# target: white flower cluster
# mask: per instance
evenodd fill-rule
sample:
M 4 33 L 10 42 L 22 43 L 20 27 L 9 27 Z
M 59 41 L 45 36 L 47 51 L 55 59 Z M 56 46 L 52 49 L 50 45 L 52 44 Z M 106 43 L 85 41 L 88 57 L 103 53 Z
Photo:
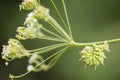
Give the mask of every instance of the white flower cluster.
M 107 42 L 105 40 L 104 44 L 99 45 L 93 44 L 93 46 L 86 46 L 80 53 L 81 57 L 80 60 L 85 63 L 85 67 L 90 66 L 94 67 L 96 70 L 96 66 L 98 66 L 100 64 L 104 65 L 104 58 L 106 58 L 105 53 L 104 55 L 105 51 L 109 51 L 107 52 L 111 51 L 109 50 L 109 46 Z
M 44 63 L 41 62 L 44 61 L 44 60 L 41 55 L 34 54 L 29 58 L 28 63 L 29 63 L 28 67 L 27 67 L 27 71 L 35 71 L 36 72 L 37 71 L 45 70 L 45 71 L 48 70 L 48 66 Z M 40 63 L 41 65 L 39 65 Z M 37 66 L 38 64 L 39 66 Z M 37 67 L 36 66 L 37 66 Z
M 22 4 L 20 6 L 20 11 L 21 9 L 28 10 L 33 10 L 34 9 L 39 5 L 37 0 L 23 0 Z
M 41 31 L 42 26 L 43 25 L 39 24 L 38 19 L 41 19 L 47 21 L 50 17 L 49 13 L 49 9 L 46 8 L 40 5 L 39 5 L 37 0 L 24 0 L 20 6 L 20 8 L 27 10 L 34 10 L 29 14 L 28 15 L 24 23 L 24 26 L 27 26 L 25 27 L 18 27 L 17 31 L 18 33 L 18 35 L 16 35 L 17 38 L 21 40 L 30 39 L 36 38 L 40 38 L 44 36 L 44 35 Z
M 40 5 L 41 6 L 37 7 L 34 11 L 35 15 L 36 18 L 41 20 L 48 21 L 49 17 L 50 19 L 49 9 L 46 8 Z
M 28 13 L 28 16 L 25 21 L 24 25 L 28 27 L 18 27 L 17 31 L 18 33 L 18 35 L 16 35 L 17 38 L 23 40 L 27 39 L 31 38 L 29 39 L 40 37 L 44 36 L 43 35 L 43 33 L 41 31 L 42 25 L 39 24 L 38 20 L 34 17 L 34 13 L 32 11 L 29 15 Z
M 14 39 L 11 39 L 8 41 L 8 45 L 3 45 L 3 52 L 0 54 L 2 54 L 2 58 L 7 61 L 10 61 L 16 59 L 16 58 L 20 58 L 24 56 L 29 56 L 29 52 L 28 54 L 27 52 L 20 42 L 18 40 Z M 7 63 L 6 62 L 6 64 L 7 64 Z

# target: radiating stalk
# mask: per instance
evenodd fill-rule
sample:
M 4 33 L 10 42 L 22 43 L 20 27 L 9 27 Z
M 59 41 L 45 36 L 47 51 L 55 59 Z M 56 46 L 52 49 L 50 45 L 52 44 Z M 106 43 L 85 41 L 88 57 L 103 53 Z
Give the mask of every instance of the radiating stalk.
M 44 47 L 37 49 L 32 50 L 28 50 L 28 52 L 35 54 L 40 54 L 53 50 L 64 46 L 69 45 L 68 43 L 58 43 L 60 44 L 56 44 Z M 35 53 L 35 52 L 36 52 L 37 53 Z
M 67 41 L 72 41 L 70 37 L 66 32 L 58 23 L 52 16 L 48 15 L 46 15 L 44 14 L 45 17 L 48 18 L 47 22 L 60 34 L 65 38 L 66 38 Z
M 57 36 L 56 37 L 63 40 L 67 42 L 65 39 L 57 34 L 56 34 L 53 32 L 43 27 L 42 28 L 43 30 L 53 35 L 53 36 Z
M 53 5 L 53 6 L 55 9 L 58 15 L 65 27 L 65 28 L 69 34 L 69 29 L 64 20 L 61 14 L 60 13 L 60 12 L 55 4 L 53 0 L 51 0 L 51 2 Z
M 48 65 L 49 67 L 49 69 L 53 67 L 57 62 L 63 54 L 68 48 L 69 46 L 66 47 L 66 48 L 57 55 L 50 61 Z
M 49 20 L 49 22 L 53 24 L 54 26 L 52 27 L 55 27 L 58 31 L 59 29 L 59 33 L 65 37 L 63 38 L 65 38 L 69 41 L 71 41 L 71 38 L 69 36 L 63 29 L 52 16 Z
M 64 48 L 55 53 L 50 56 L 43 61 L 37 65 L 31 70 L 21 75 L 17 76 L 12 75 L 10 74 L 9 76 L 11 79 L 18 78 L 22 77 L 28 74 L 33 71 L 35 70 L 33 69 L 35 69 L 44 63 L 58 54 L 66 49 L 67 48 Z
M 65 2 L 66 1 L 62 0 L 63 5 L 66 18 L 69 30 L 70 37 L 73 39 L 72 37 L 72 33 L 70 24 L 67 12 Z
M 45 37 L 41 37 L 38 39 L 50 40 L 51 41 L 62 42 L 66 42 L 66 40 L 58 38 L 56 38 L 48 36 L 43 36 Z

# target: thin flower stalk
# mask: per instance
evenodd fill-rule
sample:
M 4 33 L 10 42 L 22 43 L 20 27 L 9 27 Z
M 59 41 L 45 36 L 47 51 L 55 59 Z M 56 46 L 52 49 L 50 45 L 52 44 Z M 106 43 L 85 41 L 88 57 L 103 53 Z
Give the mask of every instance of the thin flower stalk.
M 68 28 L 71 39 L 74 39 L 72 37 L 72 33 L 70 24 L 67 12 L 66 7 L 65 1 L 63 0 L 62 1 L 62 2 L 64 9 L 65 14 L 68 26 Z
M 69 43 L 58 43 L 60 44 L 56 44 L 44 47 L 37 49 L 32 50 L 28 50 L 28 52 L 32 53 L 35 54 L 33 53 L 37 54 L 41 54 L 55 49 L 65 46 L 69 45 Z M 36 52 L 38 53 L 35 53 Z
M 43 36 L 45 37 L 39 37 L 41 38 L 37 37 L 40 39 L 52 41 L 62 42 L 66 42 L 64 39 L 56 38 L 48 36 Z
M 65 39 L 70 40 L 71 40 L 67 33 L 64 31 L 54 18 L 51 17 L 49 21 L 48 21 L 51 26 L 52 23 L 52 27 L 56 29 L 57 29 L 57 30 Z
M 59 54 L 63 51 L 67 49 L 66 47 L 53 54 L 40 63 L 37 65 L 31 70 L 21 75 L 17 76 L 11 75 L 10 73 L 9 77 L 12 79 L 19 78 L 24 76 L 28 74 L 38 67 L 39 66 L 41 65 L 50 59 L 54 57 L 58 54 Z
M 58 54 L 48 63 L 49 67 L 49 69 L 53 67 L 61 57 L 67 49 L 68 48 L 71 46 L 67 46 L 65 49 Z
M 51 2 L 53 5 L 53 6 L 55 9 L 59 17 L 64 25 L 67 32 L 69 33 L 69 31 L 68 27 L 63 18 L 60 12 L 54 2 L 54 0 L 51 0 Z
M 53 32 L 43 27 L 42 26 L 42 30 L 43 30 L 53 35 L 54 36 L 55 36 L 60 39 L 61 39 L 66 42 L 68 41 L 66 40 L 62 37 L 57 34 L 56 34 Z

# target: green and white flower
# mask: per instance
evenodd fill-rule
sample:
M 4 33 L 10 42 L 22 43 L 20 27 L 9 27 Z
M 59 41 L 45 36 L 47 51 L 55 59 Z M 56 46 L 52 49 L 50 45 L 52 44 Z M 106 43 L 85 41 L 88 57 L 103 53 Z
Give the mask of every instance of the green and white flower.
M 13 60 L 17 58 L 21 58 L 25 56 L 29 56 L 29 53 L 27 51 L 19 41 L 15 39 L 11 39 L 8 41 L 8 45 L 3 45 L 3 52 L 0 54 L 2 54 L 2 58 L 7 61 L 9 61 Z M 6 62 L 6 64 L 7 64 L 7 63 Z
M 39 5 L 41 6 L 37 7 L 34 11 L 35 15 L 36 18 L 41 20 L 48 21 L 49 17 L 50 19 L 49 9 L 45 8 L 46 7 Z
M 21 9 L 28 10 L 33 10 L 34 9 L 39 5 L 37 0 L 23 0 L 22 4 L 20 6 L 20 11 Z
M 21 40 L 29 39 L 38 38 L 44 36 L 42 32 L 41 33 L 41 29 L 42 25 L 38 25 L 35 29 L 35 27 L 18 27 L 17 31 L 18 33 L 18 35 L 16 35 L 17 38 Z

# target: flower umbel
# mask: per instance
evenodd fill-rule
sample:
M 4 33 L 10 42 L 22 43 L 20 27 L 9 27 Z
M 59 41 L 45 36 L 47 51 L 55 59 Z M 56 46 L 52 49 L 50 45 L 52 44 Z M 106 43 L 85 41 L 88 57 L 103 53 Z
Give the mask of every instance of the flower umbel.
M 109 53 L 109 44 L 107 43 L 120 42 L 120 38 L 116 39 L 104 41 L 95 42 L 87 43 L 79 43 L 75 42 L 73 38 L 69 20 L 65 3 L 65 0 L 60 0 L 63 6 L 63 8 L 65 20 L 64 19 L 57 8 L 56 3 L 55 5 L 54 0 L 50 0 L 58 15 L 63 24 L 64 25 L 60 25 L 58 21 L 51 16 L 49 12 L 49 9 L 41 5 L 41 4 L 40 0 L 23 0 L 22 4 L 20 5 L 20 9 L 28 10 L 32 10 L 31 11 L 27 16 L 23 25 L 23 26 L 18 27 L 17 30 L 18 34 L 15 36 L 18 38 L 16 39 L 11 39 L 8 41 L 8 45 L 4 45 L 3 47 L 2 58 L 7 61 L 5 64 L 8 65 L 8 62 L 17 58 L 21 58 L 26 56 L 30 59 L 28 59 L 28 63 L 27 72 L 21 75 L 16 76 L 12 75 L 10 75 L 10 77 L 12 80 L 15 78 L 19 78 L 24 76 L 28 74 L 32 71 L 34 71 L 34 72 L 43 70 L 46 71 L 49 69 L 51 69 L 57 62 L 67 49 L 72 46 L 79 46 L 77 47 L 85 46 L 85 48 L 80 52 L 81 57 L 80 60 L 85 63 L 86 68 L 88 66 L 93 67 L 96 69 L 97 66 L 101 64 L 104 65 L 104 59 L 106 58 L 105 53 L 107 50 Z M 32 39 L 36 38 L 42 40 L 47 40 L 49 44 L 44 44 L 46 45 L 39 48 L 30 50 L 26 50 L 23 46 L 17 39 L 18 39 L 20 40 Z M 45 58 L 43 58 L 44 54 L 45 54 L 48 53 L 47 57 Z M 50 51 L 52 51 L 52 54 L 49 54 Z M 44 23 L 42 25 L 42 22 L 47 22 L 44 24 Z M 43 27 L 45 24 L 46 26 L 44 27 Z M 41 22 L 41 23 L 39 22 L 40 20 Z M 47 23 L 49 25 L 47 25 L 46 24 Z M 51 41 L 53 42 L 50 42 Z
M 104 65 L 104 60 L 106 57 L 104 53 L 106 52 L 104 51 L 110 51 L 109 48 L 109 46 L 107 42 L 105 40 L 104 44 L 100 44 L 100 45 L 93 44 L 93 46 L 87 46 L 80 52 L 81 54 L 80 53 L 81 57 L 80 60 L 85 63 L 85 67 L 90 66 L 95 68 L 96 70 L 96 67 L 100 64 Z
M 2 58 L 7 61 L 9 61 L 13 60 L 17 58 L 20 58 L 24 56 L 29 56 L 29 52 L 28 54 L 27 51 L 18 40 L 14 39 L 10 39 L 8 42 L 8 45 L 3 45 L 3 47 Z

